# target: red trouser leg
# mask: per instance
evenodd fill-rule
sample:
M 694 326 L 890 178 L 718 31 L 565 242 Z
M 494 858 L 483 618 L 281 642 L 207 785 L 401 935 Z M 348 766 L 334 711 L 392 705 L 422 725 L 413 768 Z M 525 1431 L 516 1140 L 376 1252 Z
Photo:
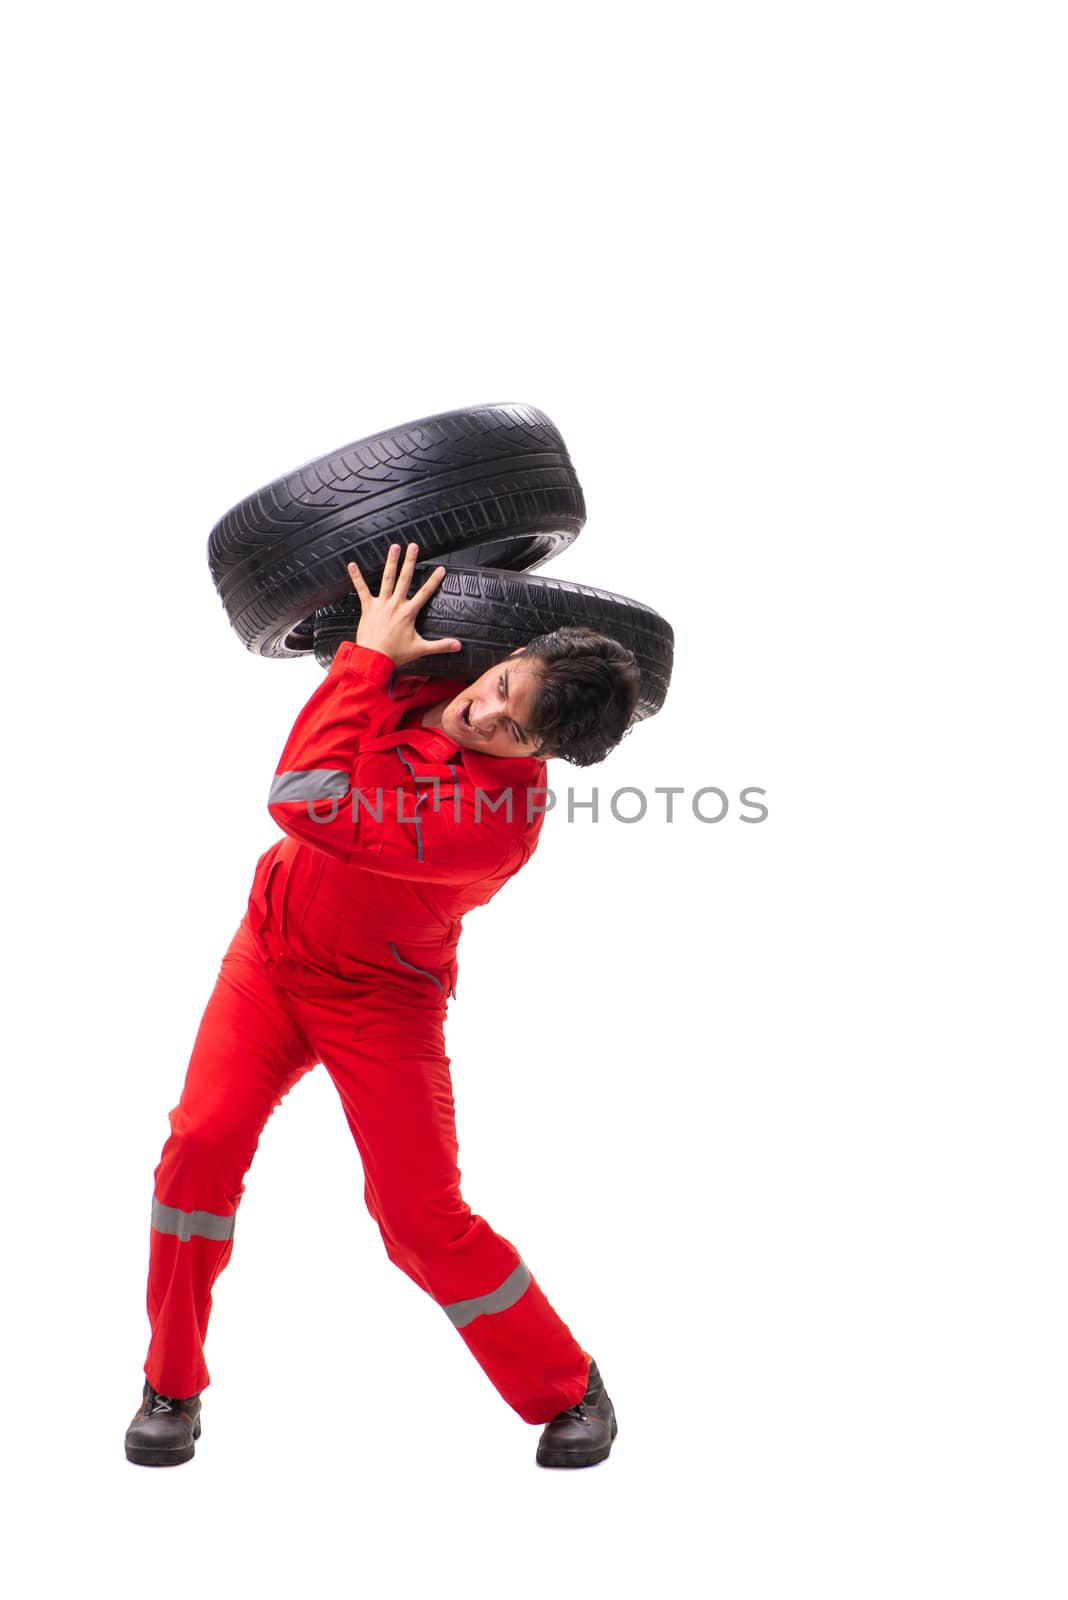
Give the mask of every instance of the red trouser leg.
M 155 1173 L 147 1299 L 152 1334 L 144 1371 L 156 1392 L 182 1397 L 202 1391 L 210 1381 L 203 1348 L 212 1301 L 212 1285 L 231 1257 L 236 1209 L 244 1190 L 243 1182 L 265 1123 L 288 1089 L 317 1061 L 280 993 L 269 979 L 244 919 L 228 949 L 198 1030 L 179 1104 L 170 1114 L 171 1131 Z
M 542 1423 L 582 1398 L 587 1386 L 589 1359 L 543 1294 L 515 1248 L 462 1200 L 449 1061 L 444 1048 L 445 999 L 431 977 L 385 970 L 377 957 L 341 990 L 319 990 L 306 979 L 290 997 L 300 1027 L 334 1081 L 363 1162 L 366 1204 L 379 1226 L 389 1258 L 440 1304 L 502 1397 L 528 1422 Z

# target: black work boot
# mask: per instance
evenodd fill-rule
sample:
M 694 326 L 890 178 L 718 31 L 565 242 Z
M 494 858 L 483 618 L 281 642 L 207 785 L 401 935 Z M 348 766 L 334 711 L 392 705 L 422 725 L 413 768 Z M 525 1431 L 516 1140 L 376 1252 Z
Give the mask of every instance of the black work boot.
M 125 1434 L 125 1452 L 128 1460 L 141 1465 L 162 1466 L 182 1463 L 194 1457 L 195 1443 L 201 1432 L 200 1415 L 201 1405 L 199 1393 L 186 1398 L 176 1398 L 158 1394 L 146 1380 L 141 1405 L 131 1422 Z
M 583 1399 L 560 1413 L 545 1426 L 539 1440 L 536 1459 L 539 1465 L 550 1467 L 580 1467 L 600 1462 L 608 1456 L 618 1430 L 613 1405 L 605 1390 L 595 1361 L 591 1359 L 587 1389 Z

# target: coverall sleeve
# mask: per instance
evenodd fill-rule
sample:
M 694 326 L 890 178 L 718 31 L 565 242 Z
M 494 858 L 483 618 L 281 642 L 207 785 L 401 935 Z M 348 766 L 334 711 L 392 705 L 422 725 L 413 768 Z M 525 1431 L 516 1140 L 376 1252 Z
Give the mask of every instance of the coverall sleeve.
M 360 752 L 361 734 L 366 734 L 374 707 L 387 692 L 394 665 L 387 655 L 346 641 L 337 651 L 327 675 L 299 715 L 283 751 L 267 802 L 270 814 L 284 832 L 339 861 L 391 876 L 433 883 L 467 883 L 524 862 L 531 852 L 534 832 L 527 821 L 527 789 L 517 786 L 509 802 L 496 795 L 487 798 L 459 773 L 420 782 L 403 750 Z

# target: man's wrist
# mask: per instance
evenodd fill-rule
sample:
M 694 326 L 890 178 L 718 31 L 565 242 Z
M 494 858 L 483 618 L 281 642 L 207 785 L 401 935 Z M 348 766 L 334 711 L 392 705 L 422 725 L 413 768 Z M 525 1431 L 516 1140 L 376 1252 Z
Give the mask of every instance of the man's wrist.
M 395 666 L 399 664 L 386 645 L 384 641 L 380 642 L 368 637 L 361 638 L 358 628 L 355 642 L 361 647 L 389 657 Z

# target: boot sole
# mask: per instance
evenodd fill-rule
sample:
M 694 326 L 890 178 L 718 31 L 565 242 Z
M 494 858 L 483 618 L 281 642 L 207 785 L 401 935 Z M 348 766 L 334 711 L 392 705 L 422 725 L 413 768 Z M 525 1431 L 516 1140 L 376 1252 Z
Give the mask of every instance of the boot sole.
M 181 1464 L 193 1458 L 195 1451 L 194 1441 L 200 1437 L 201 1429 L 199 1417 L 193 1429 L 192 1439 L 188 1444 L 174 1449 L 126 1444 L 125 1449 L 126 1458 L 132 1463 L 149 1466 L 168 1466 Z
M 582 1453 L 538 1447 L 536 1463 L 542 1466 L 558 1468 L 579 1468 L 599 1463 L 607 1458 L 619 1429 L 613 1416 L 610 1439 L 608 1443 L 588 1452 Z

